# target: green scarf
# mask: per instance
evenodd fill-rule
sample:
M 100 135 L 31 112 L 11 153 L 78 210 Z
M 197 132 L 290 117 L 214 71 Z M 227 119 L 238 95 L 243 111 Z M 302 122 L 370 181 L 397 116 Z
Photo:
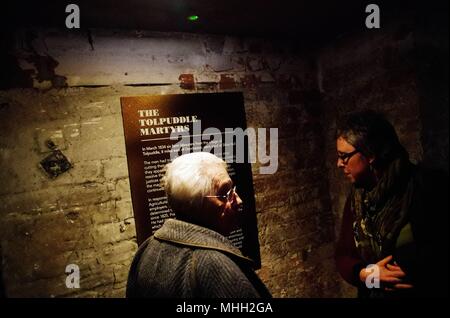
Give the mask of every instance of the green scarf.
M 351 208 L 355 215 L 355 221 L 353 225 L 355 242 L 362 258 L 369 263 L 375 263 L 387 256 L 392 254 L 394 250 L 397 238 L 401 230 L 408 222 L 409 213 L 412 197 L 414 185 L 412 175 L 413 166 L 409 161 L 407 157 L 401 157 L 391 162 L 374 188 L 369 191 L 353 187 L 351 194 Z

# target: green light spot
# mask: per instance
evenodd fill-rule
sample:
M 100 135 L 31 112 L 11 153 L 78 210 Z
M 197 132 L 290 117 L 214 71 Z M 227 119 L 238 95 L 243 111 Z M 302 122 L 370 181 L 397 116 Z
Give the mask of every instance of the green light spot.
M 192 16 L 188 16 L 188 20 L 191 21 L 195 21 L 199 19 L 200 18 L 196 15 L 190 15 Z

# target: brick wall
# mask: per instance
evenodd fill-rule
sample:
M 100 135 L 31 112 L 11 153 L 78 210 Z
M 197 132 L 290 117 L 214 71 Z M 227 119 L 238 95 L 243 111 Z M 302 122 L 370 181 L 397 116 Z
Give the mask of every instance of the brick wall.
M 253 166 L 262 262 L 261 276 L 276 297 L 332 296 L 340 294 L 332 259 L 333 247 L 333 225 L 321 148 L 323 143 L 315 65 L 307 55 L 300 55 L 292 43 L 216 36 L 130 32 L 94 31 L 91 44 L 83 33 L 63 33 L 52 30 L 33 30 L 16 33 L 14 51 L 21 77 L 34 87 L 12 88 L 0 92 L 2 133 L 0 139 L 1 166 L 0 211 L 2 220 L 0 224 L 4 284 L 8 296 L 34 296 L 123 297 L 130 262 L 136 250 L 135 231 L 131 206 L 119 97 L 136 95 L 205 92 L 242 91 L 244 95 L 248 127 L 279 127 L 279 171 L 273 175 L 258 175 L 258 164 Z M 52 139 L 75 166 L 54 180 L 50 180 L 38 167 L 38 162 L 50 153 L 44 142 Z M 70 263 L 79 264 L 81 272 L 80 289 L 66 289 L 64 268 Z
M 378 31 L 350 34 L 317 51 L 307 52 L 298 49 L 294 42 L 218 36 L 171 33 L 109 31 L 95 30 L 90 34 L 37 29 L 17 32 L 11 42 L 14 58 L 8 59 L 10 85 L 1 82 L 0 99 L 0 231 L 3 280 L 7 296 L 78 297 L 123 297 L 129 265 L 136 250 L 135 232 L 129 185 L 119 97 L 133 95 L 243 91 L 248 127 L 279 127 L 279 169 L 274 175 L 258 175 L 258 164 L 252 165 L 261 250 L 262 266 L 258 273 L 275 297 L 342 297 L 355 295 L 354 289 L 343 282 L 336 272 L 333 259 L 335 239 L 348 186 L 335 167 L 334 130 L 337 116 L 350 110 L 369 107 L 385 111 L 414 161 L 430 158 L 438 166 L 448 165 L 448 88 L 440 87 L 439 94 L 427 78 L 431 73 L 427 63 L 445 55 L 448 45 L 442 49 L 441 37 L 429 42 L 430 27 L 421 33 L 414 29 L 412 20 L 405 19 Z M 75 166 L 52 181 L 39 168 L 37 163 L 50 153 L 44 141 L 50 137 Z M 64 268 L 71 263 L 79 264 L 81 271 L 81 289 L 66 289 Z M 428 107 L 436 102 L 441 110 L 439 114 Z M 417 54 L 431 48 L 435 54 Z

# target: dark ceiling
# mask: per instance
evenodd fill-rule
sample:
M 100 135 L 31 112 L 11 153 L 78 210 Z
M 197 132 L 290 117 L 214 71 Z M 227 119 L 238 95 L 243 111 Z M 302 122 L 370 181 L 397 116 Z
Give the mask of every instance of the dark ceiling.
M 70 1 L 58 0 L 36 0 L 32 1 L 19 1 L 4 5 L 9 26 L 27 26 L 32 25 L 64 28 L 65 19 L 68 14 L 64 11 L 67 4 L 74 3 L 79 5 L 81 13 L 81 28 L 139 29 L 157 31 L 167 31 L 266 37 L 293 37 L 311 44 L 318 44 L 351 31 L 363 30 L 366 16 L 365 8 L 368 3 L 376 3 L 380 6 L 382 19 L 395 18 L 407 12 L 422 10 L 420 2 L 393 0 L 388 1 L 336 0 L 300 0 L 294 1 L 272 0 L 124 0 L 120 1 L 104 0 L 74 0 Z M 187 16 L 196 14 L 200 18 L 194 22 L 188 21 Z M 422 2 L 429 7 L 433 5 L 434 1 Z M 448 9 L 448 1 L 435 1 L 435 3 L 447 3 Z

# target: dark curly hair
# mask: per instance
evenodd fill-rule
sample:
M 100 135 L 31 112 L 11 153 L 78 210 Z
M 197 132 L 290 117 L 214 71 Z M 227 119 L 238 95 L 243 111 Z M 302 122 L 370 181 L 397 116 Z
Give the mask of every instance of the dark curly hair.
M 371 110 L 364 110 L 347 114 L 338 120 L 336 134 L 336 138 L 342 137 L 365 156 L 374 158 L 373 166 L 377 169 L 382 169 L 395 159 L 404 156 L 409 157 L 406 151 L 400 143 L 394 127 L 389 122 L 382 113 Z

